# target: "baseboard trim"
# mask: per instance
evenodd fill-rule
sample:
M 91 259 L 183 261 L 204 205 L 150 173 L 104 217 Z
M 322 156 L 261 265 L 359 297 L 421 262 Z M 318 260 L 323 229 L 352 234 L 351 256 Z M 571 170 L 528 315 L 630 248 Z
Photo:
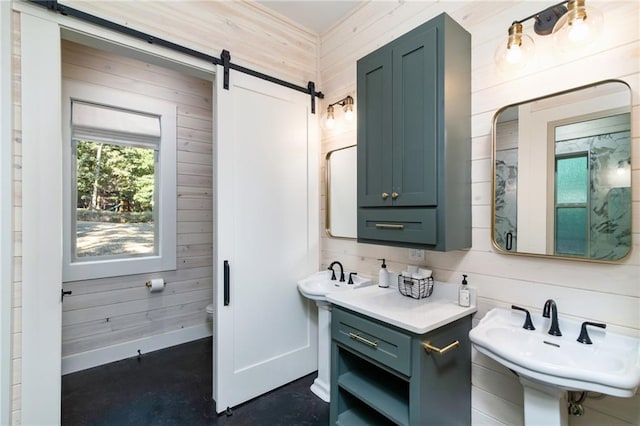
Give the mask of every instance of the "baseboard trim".
M 166 348 L 199 339 L 212 336 L 210 323 L 196 326 L 135 340 L 133 341 L 85 352 L 71 355 L 62 358 L 62 373 L 63 375 L 83 370 L 139 355 L 138 350 L 143 354 Z

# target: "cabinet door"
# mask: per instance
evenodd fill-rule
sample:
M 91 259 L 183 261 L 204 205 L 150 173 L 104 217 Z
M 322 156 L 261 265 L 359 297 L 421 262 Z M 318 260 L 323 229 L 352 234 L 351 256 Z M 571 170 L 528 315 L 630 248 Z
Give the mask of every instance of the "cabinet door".
M 438 139 L 437 118 L 438 80 L 437 69 L 439 57 L 437 53 L 437 27 L 432 27 L 424 32 L 401 38 L 393 50 L 393 191 L 398 194 L 392 204 L 396 206 L 437 206 L 437 143 Z
M 358 191 L 358 207 L 392 206 L 392 178 L 392 153 L 391 100 L 392 80 L 391 49 L 381 49 L 358 61 L 357 68 L 358 129 L 358 167 L 357 171 Z

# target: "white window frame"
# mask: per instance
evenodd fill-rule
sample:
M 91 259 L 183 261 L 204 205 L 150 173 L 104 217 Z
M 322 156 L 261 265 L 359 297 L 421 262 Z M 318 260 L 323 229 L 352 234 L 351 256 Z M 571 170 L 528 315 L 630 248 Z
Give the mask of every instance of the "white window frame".
M 63 219 L 63 282 L 156 272 L 176 269 L 176 123 L 176 105 L 119 90 L 77 81 L 63 80 L 62 86 L 63 152 L 64 165 L 63 170 Z M 158 251 L 156 255 L 86 260 L 73 262 L 71 236 L 75 231 L 75 200 L 72 193 L 73 166 L 71 132 L 71 99 L 76 99 L 84 101 L 152 114 L 160 117 L 161 132 L 156 186 L 159 188 L 156 205 L 158 221 L 156 234 Z

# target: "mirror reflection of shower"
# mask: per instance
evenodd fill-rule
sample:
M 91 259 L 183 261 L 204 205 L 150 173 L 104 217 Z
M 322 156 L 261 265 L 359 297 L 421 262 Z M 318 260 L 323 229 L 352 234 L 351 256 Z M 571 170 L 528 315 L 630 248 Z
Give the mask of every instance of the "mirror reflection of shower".
M 624 258 L 631 250 L 631 157 L 630 90 L 626 82 L 608 81 L 503 108 L 494 117 L 493 140 L 493 243 L 502 252 L 610 261 Z

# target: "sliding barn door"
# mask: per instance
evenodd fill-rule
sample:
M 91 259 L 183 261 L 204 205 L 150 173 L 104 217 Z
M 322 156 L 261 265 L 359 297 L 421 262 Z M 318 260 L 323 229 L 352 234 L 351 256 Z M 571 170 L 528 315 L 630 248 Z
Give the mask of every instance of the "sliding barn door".
M 216 267 L 214 333 L 214 396 L 218 413 L 316 370 L 317 366 L 317 327 L 309 312 L 311 306 L 298 292 L 295 282 L 318 269 L 318 218 L 317 147 L 314 116 L 310 114 L 310 99 L 308 95 L 232 71 L 229 90 L 222 89 L 222 69 L 217 73 L 217 133 L 216 148 L 217 202 L 215 263 Z

